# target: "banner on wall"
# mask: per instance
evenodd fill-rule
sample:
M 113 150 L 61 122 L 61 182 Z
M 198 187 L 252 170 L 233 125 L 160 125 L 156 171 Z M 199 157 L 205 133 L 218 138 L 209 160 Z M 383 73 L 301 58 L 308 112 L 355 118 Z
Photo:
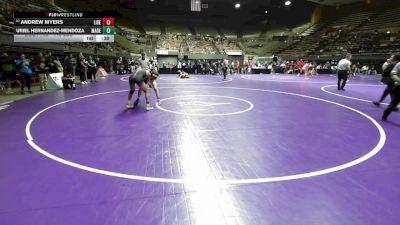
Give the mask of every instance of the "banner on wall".
M 225 51 L 227 55 L 232 56 L 241 56 L 242 55 L 242 51 L 228 50 Z
M 50 73 L 48 77 L 47 82 L 48 89 L 58 89 L 63 87 L 62 80 L 63 73 L 61 72 L 59 73 Z

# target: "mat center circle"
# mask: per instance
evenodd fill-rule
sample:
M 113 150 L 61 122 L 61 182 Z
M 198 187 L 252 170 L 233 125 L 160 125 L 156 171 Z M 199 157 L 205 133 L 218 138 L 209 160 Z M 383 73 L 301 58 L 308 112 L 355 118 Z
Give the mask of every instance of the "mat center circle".
M 211 95 L 187 95 L 183 96 L 177 96 L 166 98 L 161 101 L 162 104 L 156 106 L 161 110 L 176 114 L 184 115 L 197 116 L 219 116 L 240 114 L 249 111 L 253 109 L 254 105 L 249 101 L 239 98 L 227 96 Z

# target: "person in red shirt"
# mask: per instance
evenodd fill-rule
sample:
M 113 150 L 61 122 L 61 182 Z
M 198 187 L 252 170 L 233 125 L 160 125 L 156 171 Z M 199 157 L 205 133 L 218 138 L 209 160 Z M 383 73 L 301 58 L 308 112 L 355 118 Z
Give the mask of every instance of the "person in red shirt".
M 296 61 L 296 71 L 298 71 L 297 77 L 298 76 L 300 76 L 302 69 L 304 65 L 304 61 L 301 59 L 300 59 Z

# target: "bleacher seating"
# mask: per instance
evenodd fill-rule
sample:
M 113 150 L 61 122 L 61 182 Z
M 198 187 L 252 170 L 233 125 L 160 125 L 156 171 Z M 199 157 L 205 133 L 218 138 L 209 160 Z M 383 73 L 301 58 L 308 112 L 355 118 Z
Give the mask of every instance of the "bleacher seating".
M 146 22 L 136 29 L 119 25 L 117 32 L 124 40 L 122 45 L 121 38 L 117 38 L 116 44 L 71 43 L 70 47 L 77 49 L 86 49 L 93 52 L 101 51 L 126 53 L 139 51 L 152 52 L 156 49 L 177 50 L 181 52 L 214 54 L 219 53 L 223 54 L 227 50 L 242 50 L 248 54 L 262 55 L 273 52 L 283 55 L 299 56 L 326 55 L 340 55 L 346 52 L 357 54 L 385 53 L 389 51 L 396 52 L 400 50 L 399 38 L 400 7 L 394 7 L 377 10 L 371 9 L 365 9 L 332 19 L 329 22 L 325 21 L 312 25 L 308 23 L 293 29 L 281 28 L 281 32 L 290 37 L 286 40 L 274 41 L 271 35 L 266 34 L 262 29 L 245 30 L 238 33 L 237 30 L 219 27 L 170 24 L 161 24 L 153 22 Z M 0 32 L 13 34 L 13 11 L 41 11 L 49 9 L 53 11 L 66 11 L 60 7 L 51 5 L 44 0 L 0 0 Z M 127 48 L 128 44 L 135 47 Z M 294 29 L 297 33 L 293 34 Z
M 363 25 L 362 30 L 375 30 L 391 28 L 399 28 L 400 26 L 399 22 L 400 20 L 400 8 L 398 7 L 393 7 L 395 8 L 387 9 L 382 11 L 375 17 L 364 26 Z
M 215 44 L 217 47 L 220 53 L 224 53 L 227 50 L 240 50 L 240 49 L 234 40 L 226 39 L 228 38 L 222 38 L 220 37 L 215 39 Z
M 180 50 L 181 48 L 182 42 L 185 36 L 183 36 L 175 34 L 172 34 L 168 33 L 170 34 L 161 35 L 159 36 L 157 44 L 157 49 L 166 50 Z
M 398 52 L 400 48 L 400 44 L 398 44 L 400 27 L 397 22 L 400 18 L 400 10 L 399 6 L 394 8 L 380 11 L 373 16 L 370 13 L 367 19 L 355 29 L 350 32 L 344 32 L 341 37 L 321 48 L 320 53 L 325 55 L 334 54 L 340 54 L 344 52 L 350 52 L 354 54 L 369 54 L 373 53 L 375 54 L 384 53 L 389 51 Z
M 356 27 L 365 21 L 372 16 L 373 13 L 370 11 L 362 11 L 364 12 L 353 13 L 349 15 L 342 17 L 334 21 L 332 21 L 334 22 L 327 27 L 329 27 L 333 28 L 338 27 L 338 28 L 343 27 L 353 28 Z
M 223 28 L 225 29 L 221 29 L 224 36 L 230 39 L 232 39 L 237 38 L 237 32 L 235 30 L 231 29 Z
M 184 26 L 177 24 L 167 24 L 165 25 L 166 33 L 180 34 L 184 35 L 182 34 L 189 34 L 190 32 L 189 28 L 187 27 L 189 26 Z
M 370 24 L 376 12 L 368 11 L 359 11 L 361 12 L 352 13 L 348 15 L 335 19 L 331 22 L 324 25 L 321 29 L 310 36 L 306 36 L 299 41 L 292 43 L 288 49 L 287 47 L 284 51 L 280 51 L 280 54 L 287 55 L 296 55 L 300 56 L 313 55 L 340 55 L 344 52 L 357 52 L 361 48 L 357 42 L 361 44 L 360 40 L 356 41 L 352 38 L 355 32 Z
M 197 26 L 199 27 L 195 27 L 196 33 L 197 35 L 201 35 L 215 37 L 219 35 L 217 30 L 215 29 L 217 28 L 211 27 Z
M 213 46 L 213 38 L 206 36 L 188 36 L 186 40 L 186 43 L 187 45 L 185 50 L 188 52 L 193 53 L 211 54 L 215 54 L 216 52 L 215 48 Z
M 161 28 L 159 24 L 157 23 L 150 22 L 145 24 L 144 23 L 143 27 L 146 33 L 146 34 L 151 35 L 160 35 L 161 33 Z

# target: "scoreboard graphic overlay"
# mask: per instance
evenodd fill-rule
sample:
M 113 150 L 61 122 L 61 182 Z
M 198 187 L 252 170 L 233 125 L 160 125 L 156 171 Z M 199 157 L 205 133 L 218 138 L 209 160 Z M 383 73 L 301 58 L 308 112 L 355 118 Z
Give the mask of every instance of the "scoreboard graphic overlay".
M 14 12 L 14 25 L 15 27 L 14 42 L 98 42 L 114 42 L 114 37 L 115 31 L 114 26 L 115 20 L 111 17 L 101 17 L 98 13 L 88 12 Z

